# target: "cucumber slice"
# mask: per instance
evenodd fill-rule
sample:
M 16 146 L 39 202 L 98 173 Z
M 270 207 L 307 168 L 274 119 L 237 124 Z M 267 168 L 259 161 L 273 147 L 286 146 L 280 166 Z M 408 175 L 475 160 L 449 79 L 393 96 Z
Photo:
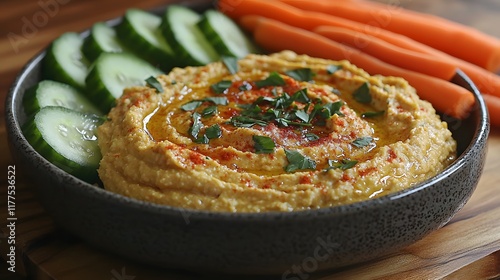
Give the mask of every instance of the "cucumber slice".
M 197 25 L 211 44 L 220 55 L 231 56 L 241 58 L 251 53 L 256 53 L 258 48 L 251 42 L 245 34 L 235 22 L 224 14 L 215 10 L 208 10 L 205 11 L 201 20 L 197 24 Z
M 82 51 L 86 58 L 90 61 L 94 61 L 101 53 L 106 52 L 121 52 L 125 51 L 125 47 L 121 43 L 118 38 L 115 29 L 102 22 L 98 22 L 93 25 L 90 32 L 89 36 L 83 41 Z
M 87 92 L 88 98 L 104 112 L 108 112 L 110 108 L 114 106 L 116 99 L 122 95 L 123 89 L 130 86 L 145 85 L 145 79 L 151 76 L 157 76 L 163 73 L 161 71 L 145 61 L 132 54 L 126 53 L 103 53 L 98 58 L 92 67 L 86 79 L 87 87 Z
M 42 67 L 42 71 L 44 79 L 53 80 L 65 83 L 80 89 L 85 88 L 85 80 L 88 70 L 88 63 L 84 57 L 81 49 L 84 39 L 78 34 L 73 32 L 69 32 L 62 35 L 52 42 L 43 60 Z
M 48 80 L 44 80 L 27 90 L 23 99 L 24 112 L 29 116 L 39 111 L 41 108 L 49 106 L 59 106 L 86 113 L 90 113 L 98 115 L 103 115 L 93 104 L 88 101 L 86 97 L 73 87 L 59 82 Z
M 117 34 L 127 47 L 134 51 L 136 55 L 140 56 L 154 65 L 157 65 L 166 71 L 170 70 L 175 64 L 174 54 L 172 49 L 165 39 L 162 35 L 159 27 L 161 23 L 161 17 L 155 15 L 138 9 L 128 9 L 122 21 L 117 27 Z
M 171 45 L 173 50 L 178 56 L 180 58 L 181 66 L 195 65 L 204 65 L 219 59 L 217 52 L 213 48 L 207 40 L 197 25 L 201 18 L 201 15 L 187 7 L 178 5 L 170 5 L 165 12 L 163 18 L 161 26 L 160 26 L 162 33 L 166 39 Z
M 63 107 L 53 106 L 49 106 L 43 108 L 23 126 L 23 133 L 30 144 L 46 159 L 65 171 L 85 181 L 92 183 L 97 180 L 97 169 L 101 158 L 101 154 L 97 142 L 97 138 L 95 132 L 96 128 L 102 123 L 102 118 L 89 114 L 74 111 Z

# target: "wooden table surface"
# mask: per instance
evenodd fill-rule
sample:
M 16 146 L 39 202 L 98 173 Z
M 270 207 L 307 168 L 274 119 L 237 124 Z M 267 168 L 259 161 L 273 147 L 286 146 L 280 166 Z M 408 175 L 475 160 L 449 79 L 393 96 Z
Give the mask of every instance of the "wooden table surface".
M 500 130 L 493 127 L 489 138 L 487 163 L 478 188 L 469 202 L 452 220 L 448 225 L 398 253 L 361 265 L 338 271 L 329 271 L 312 274 L 309 279 L 492 279 L 500 276 Z M 90 27 L 92 23 L 121 16 L 128 7 L 153 8 L 172 2 L 168 0 L 121 1 L 99 0 L 42 0 L 38 1 L 18 0 L 1 0 L 0 5 L 0 169 L 0 253 L 4 260 L 8 258 L 7 238 L 10 233 L 7 223 L 7 172 L 15 164 L 10 156 L 7 146 L 4 109 L 5 97 L 11 84 L 23 65 L 52 40 L 66 31 L 80 31 Z M 25 170 L 16 170 L 16 214 L 18 219 L 15 227 L 16 249 L 16 273 L 10 272 L 4 261 L 0 266 L 0 279 L 74 279 L 198 279 L 209 277 L 191 272 L 158 269 L 131 262 L 88 246 L 58 228 L 46 214 L 22 180 L 29 172 Z M 411 9 L 438 15 L 476 28 L 500 38 L 500 0 L 469 1 L 465 0 L 415 0 L 390 1 Z M 463 45 L 468 42 L 456 42 Z

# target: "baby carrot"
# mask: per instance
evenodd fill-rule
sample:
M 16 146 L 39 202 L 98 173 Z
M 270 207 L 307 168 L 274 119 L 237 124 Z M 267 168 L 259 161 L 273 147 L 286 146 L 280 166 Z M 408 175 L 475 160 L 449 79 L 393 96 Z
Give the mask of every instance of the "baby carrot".
M 295 0 L 279 0 L 287 4 L 304 10 L 316 12 L 321 12 L 329 15 L 341 17 L 365 24 L 374 25 L 393 32 L 404 35 L 456 57 L 470 62 L 491 71 L 495 71 L 499 69 L 500 65 L 500 40 L 472 28 L 438 17 L 419 13 L 387 5 L 372 5 L 362 4 L 366 1 L 357 1 L 354 3 L 350 1 L 317 1 Z M 464 42 L 458 45 L 457 42 Z
M 492 126 L 500 127 L 500 98 L 495 96 L 489 95 L 483 95 L 485 102 L 489 112 L 490 120 Z
M 345 59 L 365 70 L 372 75 L 379 74 L 386 76 L 392 76 L 401 77 L 407 80 L 417 91 L 421 98 L 428 100 L 439 111 L 457 118 L 463 118 L 467 116 L 474 102 L 472 94 L 464 88 L 443 80 L 419 73 L 407 70 L 391 65 L 364 53 L 333 41 L 327 38 L 309 31 L 291 26 L 278 21 L 264 18 L 260 18 L 255 26 L 254 37 L 258 44 L 269 51 L 274 51 L 291 50 L 297 53 L 328 59 L 339 60 Z
M 500 98 L 500 76 L 476 65 L 471 63 L 454 57 L 404 36 L 395 33 L 387 32 L 382 33 L 376 32 L 372 32 L 368 30 L 363 31 L 365 35 L 369 35 L 380 39 L 391 44 L 408 50 L 433 56 L 437 60 L 442 60 L 454 65 L 462 70 L 475 84 L 481 93 L 494 95 Z M 333 27 L 329 26 L 321 26 L 314 29 L 315 32 L 323 35 L 328 32 Z
M 437 59 L 433 56 L 405 49 L 391 44 L 381 39 L 358 32 L 344 28 L 334 27 L 313 29 L 314 32 L 340 43 L 344 44 L 376 57 L 386 62 L 399 67 L 439 78 L 445 80 L 450 80 L 456 73 L 456 66 L 448 61 Z

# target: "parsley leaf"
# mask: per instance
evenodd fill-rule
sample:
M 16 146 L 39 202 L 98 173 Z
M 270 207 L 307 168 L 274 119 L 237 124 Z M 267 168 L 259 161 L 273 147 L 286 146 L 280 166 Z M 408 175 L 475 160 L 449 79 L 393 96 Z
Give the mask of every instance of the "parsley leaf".
M 210 87 L 215 93 L 220 94 L 224 93 L 227 89 L 231 87 L 232 83 L 232 81 L 228 80 L 223 80 L 219 82 L 211 85 Z
M 265 136 L 253 135 L 252 140 L 253 138 L 254 144 L 255 152 L 259 154 L 260 153 L 269 154 L 274 152 L 275 146 L 275 142 L 269 137 Z
M 223 62 L 231 74 L 233 74 L 233 75 L 238 72 L 238 60 L 236 57 L 228 56 L 221 56 L 222 62 Z
M 216 114 L 217 114 L 218 111 L 217 106 L 210 106 L 203 109 L 203 110 L 201 114 L 201 115 L 205 117 L 212 116 Z
M 261 88 L 267 86 L 282 86 L 286 85 L 286 83 L 284 79 L 276 72 L 271 72 L 269 76 L 265 79 L 257 81 L 255 83 L 258 88 Z
M 200 131 L 203 126 L 202 122 L 201 121 L 201 116 L 199 113 L 195 112 L 194 112 L 192 116 L 193 122 L 192 126 L 189 128 L 188 133 L 195 139 L 197 139 Z
M 354 91 L 353 95 L 354 99 L 360 103 L 366 104 L 371 102 L 372 101 L 372 97 L 370 93 L 369 83 L 365 82 L 359 88 Z
M 320 139 L 321 138 L 317 135 L 313 133 L 307 133 L 306 135 L 305 133 L 305 138 L 309 141 L 315 141 Z
M 316 167 L 316 162 L 310 158 L 306 157 L 299 152 L 285 149 L 285 154 L 289 163 L 285 168 L 285 171 L 289 173 L 299 170 L 303 170 L 310 169 L 314 170 Z
M 362 137 L 355 139 L 352 143 L 354 146 L 360 148 L 370 145 L 371 141 L 372 143 L 374 139 L 372 137 L 366 136 L 368 137 Z
M 303 121 L 307 123 L 309 123 L 310 119 L 309 118 L 309 114 L 307 113 L 303 110 L 299 110 L 295 112 L 296 117 Z
M 212 139 L 219 138 L 222 136 L 222 131 L 219 125 L 218 124 L 214 124 L 206 129 L 205 134 L 205 135 L 208 139 Z
M 342 65 L 329 65 L 326 70 L 328 74 L 332 74 L 341 69 L 342 69 Z
M 374 111 L 376 112 L 371 111 L 370 112 L 366 112 L 361 114 L 362 117 L 365 118 L 371 118 L 383 115 L 386 112 L 384 111 Z
M 292 97 L 293 101 L 295 101 L 303 103 L 309 103 L 310 101 L 310 99 L 307 92 L 307 88 L 304 88 L 300 90 L 294 93 L 294 94 Z
M 328 163 L 328 167 L 323 171 L 327 171 L 331 169 L 337 169 L 346 170 L 351 168 L 355 166 L 358 162 L 354 160 L 348 160 L 344 159 L 340 161 L 336 160 L 330 160 L 329 158 Z
M 310 81 L 312 80 L 314 76 L 314 72 L 309 68 L 298 68 L 300 69 L 290 70 L 285 72 L 285 74 L 294 79 L 298 81 Z
M 145 81 L 149 87 L 156 89 L 157 94 L 158 93 L 162 93 L 163 92 L 163 88 L 161 84 L 155 77 L 151 76 L 150 77 L 145 80 Z
M 194 100 L 189 102 L 188 102 L 182 105 L 181 108 L 182 110 L 187 111 L 192 111 L 199 107 L 203 102 L 204 101 L 198 100 Z
M 216 105 L 228 105 L 228 101 L 227 97 L 208 97 L 206 98 L 205 98 L 201 101 L 206 101 L 214 103 Z

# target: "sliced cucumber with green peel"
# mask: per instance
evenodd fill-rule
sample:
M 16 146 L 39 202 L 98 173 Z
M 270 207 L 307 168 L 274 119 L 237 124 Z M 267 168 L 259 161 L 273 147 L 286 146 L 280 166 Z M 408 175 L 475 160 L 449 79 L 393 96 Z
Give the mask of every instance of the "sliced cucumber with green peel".
M 40 110 L 41 108 L 49 106 L 59 106 L 81 112 L 102 115 L 99 109 L 95 106 L 81 93 L 73 87 L 59 82 L 48 80 L 44 80 L 27 90 L 23 99 L 23 104 L 25 112 L 28 116 L 32 115 Z
M 124 88 L 132 86 L 145 85 L 145 79 L 151 76 L 155 77 L 163 73 L 162 71 L 154 67 L 146 61 L 132 54 L 126 53 L 102 53 L 94 63 L 86 79 L 87 87 L 87 92 L 88 98 L 104 112 L 108 112 L 110 108 L 114 106 L 116 99 L 121 96 Z
M 139 56 L 147 60 L 154 65 L 157 65 L 166 71 L 175 66 L 175 57 L 172 49 L 163 36 L 159 27 L 161 23 L 161 17 L 155 15 L 138 9 L 129 9 L 125 14 L 122 21 L 117 27 L 117 33 L 120 39 L 126 46 L 132 50 Z
M 196 65 L 204 65 L 219 59 L 219 56 L 198 27 L 197 24 L 201 19 L 201 15 L 187 7 L 178 5 L 170 5 L 165 12 L 160 27 L 163 35 L 170 44 L 173 50 L 177 55 L 181 64 L 179 66 Z
M 49 106 L 43 108 L 23 126 L 23 132 L 27 140 L 34 148 L 38 152 L 49 161 L 67 172 L 79 178 L 88 182 L 93 183 L 97 180 L 97 170 L 101 158 L 101 154 L 97 142 L 96 129 L 102 122 L 102 118 L 91 114 L 86 114 L 57 106 Z
M 232 56 L 239 58 L 243 57 L 250 53 L 257 53 L 257 48 L 248 38 L 245 34 L 235 22 L 224 14 L 215 10 L 209 10 L 205 11 L 201 20 L 197 24 L 200 29 L 208 40 L 218 53 L 219 55 Z
M 53 80 L 65 83 L 80 89 L 85 88 L 85 80 L 88 70 L 88 63 L 84 57 L 81 49 L 84 39 L 79 34 L 72 32 L 68 32 L 55 39 L 48 49 L 42 63 L 42 74 L 44 79 Z
M 98 22 L 93 25 L 91 29 L 88 37 L 83 41 L 82 51 L 86 58 L 90 61 L 94 61 L 101 53 L 106 52 L 122 52 L 126 49 L 119 40 L 115 29 L 102 22 Z

